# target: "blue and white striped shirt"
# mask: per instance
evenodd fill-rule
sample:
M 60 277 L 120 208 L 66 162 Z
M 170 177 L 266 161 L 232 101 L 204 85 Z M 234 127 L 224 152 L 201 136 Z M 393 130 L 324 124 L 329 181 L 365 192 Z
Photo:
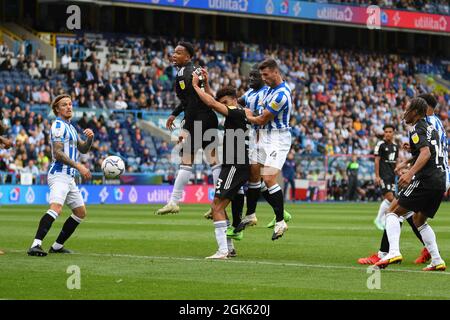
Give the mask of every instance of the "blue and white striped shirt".
M 264 108 L 263 105 L 264 98 L 269 88 L 268 86 L 264 86 L 257 90 L 251 88 L 241 97 L 244 101 L 245 105 L 245 107 L 250 109 L 253 113 L 253 114 L 258 116 L 261 115 Z M 252 126 L 256 129 L 260 126 L 254 125 Z
M 286 82 L 282 82 L 281 84 L 274 88 L 269 88 L 264 99 L 264 108 L 270 111 L 275 117 L 273 120 L 268 122 L 263 128 L 271 130 L 276 129 L 290 129 L 289 123 L 292 106 L 292 102 L 291 91 Z
M 51 134 L 50 136 L 52 144 L 52 150 L 53 160 L 49 170 L 49 174 L 61 173 L 69 175 L 73 177 L 75 173 L 75 169 L 59 161 L 56 161 L 53 152 L 53 143 L 58 142 L 64 143 L 64 152 L 70 159 L 74 161 L 78 161 L 78 156 L 79 156 L 77 148 L 78 134 L 76 130 L 73 125 L 65 121 L 58 117 L 55 122 L 53 122 L 51 129 Z
M 253 113 L 259 115 L 262 113 L 263 107 L 263 101 L 264 97 L 269 89 L 269 87 L 268 86 L 264 86 L 258 90 L 252 89 L 252 88 L 247 91 L 242 97 L 244 101 L 245 105 L 245 107 L 250 109 Z
M 439 156 L 443 158 L 444 168 L 446 170 L 447 176 L 447 180 L 450 181 L 450 172 L 448 162 L 448 144 L 446 131 L 440 119 L 435 115 L 430 115 L 432 116 L 426 116 L 426 121 L 431 125 L 432 125 L 437 132 L 439 136 L 440 142 L 439 148 L 440 152 Z

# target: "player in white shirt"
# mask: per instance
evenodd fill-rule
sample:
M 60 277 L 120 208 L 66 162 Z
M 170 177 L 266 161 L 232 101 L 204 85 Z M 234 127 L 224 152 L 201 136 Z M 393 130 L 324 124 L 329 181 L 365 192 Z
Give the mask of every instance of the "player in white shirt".
M 48 183 L 50 190 L 50 195 L 49 199 L 50 207 L 41 219 L 39 225 L 35 238 L 31 247 L 28 251 L 28 255 L 33 256 L 45 256 L 48 254 L 42 248 L 42 241 L 50 229 L 52 224 L 61 213 L 64 203 L 72 210 L 72 215 L 67 219 L 56 241 L 49 250 L 49 253 L 73 253 L 69 250 L 64 248 L 64 243 L 72 234 L 86 216 L 86 208 L 83 199 L 74 179 L 75 171 L 78 170 L 80 174 L 85 181 L 91 179 L 91 175 L 90 170 L 78 162 L 79 151 L 84 154 L 90 150 L 94 136 L 93 130 L 87 129 L 82 132 L 87 136 L 87 140 L 83 141 L 78 135 L 70 121 L 73 116 L 72 103 L 70 96 L 64 94 L 56 97 L 51 105 L 54 113 L 57 117 L 53 123 L 51 129 L 52 156 L 53 160 L 48 173 Z
M 259 69 L 262 79 L 269 87 L 263 99 L 263 110 L 261 115 L 255 116 L 250 109 L 245 109 L 249 122 L 260 127 L 259 132 L 257 157 L 256 161 L 259 168 L 255 173 L 252 169 L 247 196 L 247 202 L 256 202 L 259 196 L 261 185 L 260 180 L 262 179 L 269 193 L 267 199 L 274 211 L 276 218 L 272 240 L 280 238 L 288 228 L 284 218 L 284 197 L 280 186 L 278 185 L 277 180 L 288 153 L 291 147 L 291 136 L 289 124 L 290 114 L 292 107 L 291 91 L 286 82 L 283 81 L 279 67 L 276 61 L 272 59 L 268 59 L 259 64 Z M 238 232 L 253 219 L 251 215 L 247 215 L 235 231 Z

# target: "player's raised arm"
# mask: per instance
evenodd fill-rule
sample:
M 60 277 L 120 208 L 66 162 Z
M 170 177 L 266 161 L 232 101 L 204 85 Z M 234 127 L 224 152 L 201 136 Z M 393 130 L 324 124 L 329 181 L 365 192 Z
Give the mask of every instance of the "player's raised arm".
M 259 116 L 254 116 L 252 111 L 249 109 L 245 109 L 246 115 L 249 122 L 256 125 L 261 126 L 262 126 L 273 120 L 275 118 L 275 114 L 266 109 L 262 111 L 264 112 Z
M 80 153 L 85 154 L 89 151 L 91 147 L 93 142 L 94 134 L 92 130 L 90 129 L 85 129 L 83 133 L 87 136 L 87 140 L 85 141 L 83 141 L 78 135 L 77 147 L 80 152 Z
M 192 84 L 194 89 L 197 93 L 201 100 L 209 107 L 225 116 L 229 115 L 228 114 L 228 109 L 225 105 L 218 102 L 209 94 L 203 91 L 199 86 L 199 79 L 198 75 L 194 72 L 193 75 Z

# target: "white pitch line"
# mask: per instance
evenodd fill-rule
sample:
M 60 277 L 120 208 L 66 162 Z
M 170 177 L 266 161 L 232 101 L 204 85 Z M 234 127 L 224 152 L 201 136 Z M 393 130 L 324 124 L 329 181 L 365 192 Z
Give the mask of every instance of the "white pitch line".
M 287 262 L 252 261 L 248 260 L 242 260 L 228 259 L 223 261 L 226 263 L 249 264 L 254 264 L 278 266 L 287 266 L 303 268 L 311 268 L 334 269 L 339 269 L 365 271 L 369 266 L 365 267 L 347 266 L 326 265 L 297 263 Z M 205 259 L 192 257 L 172 257 L 150 256 L 119 254 L 84 253 L 74 253 L 75 255 L 86 256 L 99 257 L 122 258 L 142 259 L 153 260 L 174 260 L 183 261 L 204 262 L 208 262 Z M 382 272 L 395 272 L 414 273 L 427 274 L 450 275 L 450 272 L 425 272 L 420 270 L 402 269 L 383 269 Z M 18 253 L 26 252 L 23 250 L 8 250 L 9 252 Z

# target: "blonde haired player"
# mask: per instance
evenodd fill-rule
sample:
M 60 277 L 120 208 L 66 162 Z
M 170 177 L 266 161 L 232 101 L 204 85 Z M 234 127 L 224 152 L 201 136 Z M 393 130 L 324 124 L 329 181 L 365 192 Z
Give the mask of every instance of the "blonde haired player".
M 84 180 L 91 180 L 91 174 L 89 170 L 78 161 L 78 152 L 85 154 L 90 150 L 94 136 L 93 130 L 87 129 L 82 132 L 87 136 L 87 140 L 83 141 L 78 135 L 76 130 L 70 121 L 73 116 L 72 102 L 69 95 L 59 95 L 53 101 L 51 105 L 53 111 L 57 118 L 52 124 L 51 131 L 52 156 L 53 160 L 48 173 L 48 183 L 50 190 L 50 195 L 49 199 L 50 207 L 41 219 L 39 225 L 35 238 L 31 247 L 28 251 L 28 255 L 33 256 L 45 256 L 48 254 L 41 247 L 42 241 L 50 229 L 52 224 L 57 218 L 61 214 L 63 205 L 67 204 L 72 211 L 72 215 L 67 219 L 56 241 L 49 250 L 49 253 L 72 253 L 71 251 L 64 248 L 64 243 L 73 233 L 86 216 L 86 208 L 83 199 L 74 179 L 75 171 L 78 171 Z

